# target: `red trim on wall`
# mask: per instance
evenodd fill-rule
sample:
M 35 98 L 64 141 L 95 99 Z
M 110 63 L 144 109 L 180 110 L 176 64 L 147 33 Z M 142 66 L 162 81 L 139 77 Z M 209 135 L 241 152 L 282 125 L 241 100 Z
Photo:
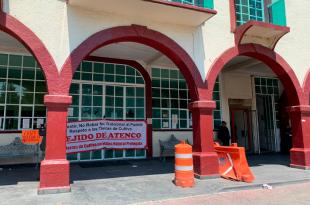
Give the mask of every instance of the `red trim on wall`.
M 45 77 L 48 90 L 49 94 L 56 94 L 62 91 L 57 85 L 58 77 L 58 72 L 57 67 L 52 57 L 42 42 L 32 31 L 19 21 L 13 17 L 5 13 L 0 11 L 0 29 L 13 37 L 23 44 L 28 50 L 28 51 L 32 53 L 41 67 Z
M 236 0 L 229 0 L 230 14 L 230 20 L 231 28 L 231 32 L 235 32 L 236 28 L 236 12 L 235 5 L 234 1 Z
M 76 48 L 72 52 L 63 65 L 60 78 L 58 82 L 66 95 L 68 94 L 71 83 L 72 77 L 75 71 L 84 58 L 97 49 L 113 43 L 124 42 L 135 42 L 149 46 L 161 52 L 173 61 L 180 70 L 187 81 L 189 88 L 192 101 L 198 100 L 201 96 L 205 87 L 205 85 L 198 69 L 194 62 L 184 49 L 173 40 L 161 33 L 143 26 L 135 25 L 129 26 L 120 26 L 100 31 L 92 35 Z
M 103 57 L 95 56 L 86 56 L 85 60 L 101 62 L 119 64 L 129 65 L 129 66 L 133 67 L 138 70 L 143 77 L 145 84 L 146 107 L 146 118 L 152 119 L 152 83 L 151 78 L 149 74 L 145 68 L 139 63 L 137 61 L 131 60 L 119 59 Z M 148 156 L 152 158 L 152 124 L 147 124 L 147 144 Z
M 291 105 L 298 105 L 306 103 L 303 95 L 301 87 L 297 78 L 293 70 L 287 62 L 278 54 L 272 50 L 257 44 L 246 44 L 233 47 L 225 51 L 213 64 L 207 75 L 208 83 L 207 97 L 211 100 L 214 87 L 216 79 L 219 74 L 227 63 L 234 58 L 238 56 L 247 56 L 261 61 L 269 67 L 275 73 L 282 83 L 288 94 L 290 101 Z
M 214 9 L 205 8 L 197 6 L 190 5 L 188 4 L 184 4 L 176 2 L 172 2 L 165 0 L 143 0 L 145 1 L 153 3 L 162 4 L 168 6 L 177 7 L 179 8 L 191 10 L 199 12 L 214 14 L 217 14 L 217 11 L 213 10 Z
M 304 93 L 305 103 L 306 101 L 308 106 L 310 103 L 310 68 L 309 68 L 303 84 L 303 89 Z

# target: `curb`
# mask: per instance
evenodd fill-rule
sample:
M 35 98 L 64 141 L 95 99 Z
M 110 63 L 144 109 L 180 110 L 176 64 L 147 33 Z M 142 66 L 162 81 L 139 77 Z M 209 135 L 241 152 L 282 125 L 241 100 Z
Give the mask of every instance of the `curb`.
M 263 184 L 253 184 L 255 185 L 250 185 L 235 187 L 227 187 L 220 190 L 219 190 L 218 194 L 219 193 L 231 192 L 236 191 L 250 190 L 257 189 L 262 189 Z M 310 181 L 310 179 L 304 179 L 300 180 L 288 181 L 281 182 L 265 183 L 273 187 L 278 187 L 287 185 L 300 184 L 305 183 L 309 183 Z

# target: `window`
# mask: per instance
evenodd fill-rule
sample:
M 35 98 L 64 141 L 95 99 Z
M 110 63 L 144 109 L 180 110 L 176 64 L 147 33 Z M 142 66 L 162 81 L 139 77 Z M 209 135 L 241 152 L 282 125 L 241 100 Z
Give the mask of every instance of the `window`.
M 286 17 L 285 4 L 285 0 L 235 0 L 236 25 L 239 26 L 251 20 L 267 22 L 281 26 L 286 26 Z
M 176 2 L 184 4 L 187 4 L 200 7 L 212 9 L 214 8 L 214 4 L 213 0 L 167 0 L 169 1 Z
M 45 124 L 46 114 L 46 108 L 43 102 L 44 95 L 47 93 L 44 75 L 38 64 L 32 56 L 8 54 L 0 54 L 0 130 L 11 130 L 32 129 L 39 128 L 41 124 Z
M 279 87 L 279 80 L 276 78 L 257 77 L 254 78 L 255 85 L 255 89 L 256 95 L 262 95 L 266 96 L 267 95 L 271 95 L 273 98 L 273 105 L 275 114 L 276 122 L 276 123 L 278 127 L 280 126 L 279 105 L 280 94 Z
M 191 115 L 188 109 L 188 105 L 190 101 L 189 90 L 188 92 L 187 84 L 183 76 L 179 70 L 173 69 L 156 68 L 152 68 L 152 106 L 153 128 L 158 129 L 178 129 L 191 128 Z
M 68 121 L 104 119 L 127 120 L 145 120 L 145 89 L 144 80 L 140 73 L 135 68 L 125 65 L 87 61 L 83 61 L 75 73 L 73 81 L 70 88 L 70 94 L 72 97 L 72 104 L 69 109 L 68 114 Z M 101 160 L 109 159 L 132 158 L 145 158 L 146 154 L 145 150 L 112 150 L 99 150 L 68 155 L 67 158 L 72 161 L 78 161 Z
M 189 90 L 188 90 L 186 81 L 180 71 L 175 69 L 153 68 L 152 71 L 152 105 L 153 129 L 187 129 L 192 127 L 192 118 L 191 113 L 188 109 L 188 105 L 190 102 Z M 217 78 L 214 88 L 213 93 L 213 99 L 216 103 L 216 107 L 213 113 L 213 120 L 214 129 L 217 129 L 221 124 L 222 119 L 221 118 L 220 91 L 220 85 L 219 78 Z
M 124 87 L 116 86 L 112 86 L 108 85 L 110 86 L 106 86 L 107 91 L 106 96 L 106 118 L 111 119 L 126 119 L 143 120 L 145 119 L 144 106 L 145 101 L 144 96 L 145 90 L 144 92 L 144 87 L 134 87 L 128 86 Z
M 264 0 L 235 0 L 236 18 L 236 20 L 237 26 L 241 25 L 247 22 L 248 21 L 253 20 L 260 21 L 264 21 Z
M 218 129 L 221 124 L 222 119 L 221 118 L 221 109 L 220 92 L 220 85 L 219 78 L 217 78 L 214 86 L 213 93 L 213 99 L 216 103 L 216 107 L 213 112 L 213 123 L 214 129 Z

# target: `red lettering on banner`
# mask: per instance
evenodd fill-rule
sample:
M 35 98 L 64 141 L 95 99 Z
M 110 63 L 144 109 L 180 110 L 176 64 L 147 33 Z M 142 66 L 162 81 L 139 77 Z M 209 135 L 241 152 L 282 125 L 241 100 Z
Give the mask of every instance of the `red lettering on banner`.
M 96 133 L 96 139 L 105 139 L 106 137 L 106 133 Z
M 101 149 L 141 149 L 145 148 L 146 144 L 146 128 L 147 126 L 145 122 L 135 122 L 131 121 L 127 122 L 120 121 L 98 120 L 99 121 L 83 122 L 68 122 L 67 141 L 67 153 L 74 153 L 84 151 L 89 151 Z

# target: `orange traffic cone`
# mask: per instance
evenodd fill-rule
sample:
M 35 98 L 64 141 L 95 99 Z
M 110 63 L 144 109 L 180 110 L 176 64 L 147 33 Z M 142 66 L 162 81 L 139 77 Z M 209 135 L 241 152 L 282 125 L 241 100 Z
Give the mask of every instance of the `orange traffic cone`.
M 187 187 L 193 187 L 194 185 L 194 176 L 193 165 L 192 150 L 192 146 L 185 143 L 185 141 L 180 142 L 182 143 L 176 145 L 175 148 L 175 177 L 174 182 L 176 186 Z

